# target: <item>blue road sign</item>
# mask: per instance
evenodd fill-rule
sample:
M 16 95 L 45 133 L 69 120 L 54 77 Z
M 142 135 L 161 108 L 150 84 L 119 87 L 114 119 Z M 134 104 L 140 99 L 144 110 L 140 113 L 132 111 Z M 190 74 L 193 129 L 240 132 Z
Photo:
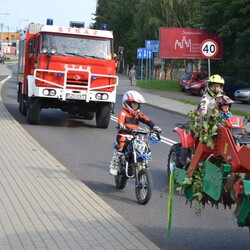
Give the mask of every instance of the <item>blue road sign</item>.
M 159 52 L 159 40 L 145 40 L 145 48 L 148 49 L 152 50 L 154 52 Z
M 152 59 L 153 57 L 153 51 L 145 48 L 138 48 L 137 51 L 137 59 Z

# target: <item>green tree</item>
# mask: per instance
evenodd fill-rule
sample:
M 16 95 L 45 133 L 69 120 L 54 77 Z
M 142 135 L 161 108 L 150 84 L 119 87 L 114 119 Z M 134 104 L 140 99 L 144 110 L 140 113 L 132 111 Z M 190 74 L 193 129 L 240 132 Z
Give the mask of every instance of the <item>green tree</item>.
M 202 8 L 198 19 L 202 24 L 205 27 L 209 30 L 212 30 L 218 32 L 219 36 L 223 38 L 224 42 L 224 57 L 220 64 L 220 71 L 224 74 L 228 74 L 241 77 L 250 80 L 250 70 L 249 72 L 250 65 L 249 48 L 248 48 L 250 41 L 250 5 L 249 0 L 212 0 L 210 1 L 200 0 L 200 4 Z
M 250 5 L 249 0 L 176 0 L 140 0 L 136 1 L 132 0 L 98 0 L 95 18 L 94 28 L 98 28 L 103 23 L 107 23 L 110 30 L 113 30 L 115 39 L 115 49 L 117 52 L 119 46 L 123 46 L 126 63 L 132 64 L 136 62 L 136 49 L 140 47 L 144 47 L 144 40 L 150 40 L 159 39 L 159 27 L 165 27 L 204 28 L 208 30 L 215 31 L 223 38 L 224 44 L 224 58 L 218 62 L 212 62 L 211 66 L 216 68 L 217 73 L 239 76 L 246 79 L 250 80 L 250 53 L 248 48 L 250 37 Z M 176 66 L 181 60 L 171 60 L 171 65 Z
M 133 50 L 138 46 L 138 38 L 137 34 L 135 30 L 134 19 L 135 14 L 136 16 L 136 10 L 138 2 L 131 0 L 97 0 L 97 7 L 95 15 L 95 22 L 93 27 L 96 28 L 100 27 L 102 23 L 106 23 L 108 25 L 108 29 L 113 31 L 114 36 L 115 40 L 115 50 L 117 53 L 119 45 L 124 47 L 124 55 L 126 60 L 132 63 L 135 63 L 136 51 Z

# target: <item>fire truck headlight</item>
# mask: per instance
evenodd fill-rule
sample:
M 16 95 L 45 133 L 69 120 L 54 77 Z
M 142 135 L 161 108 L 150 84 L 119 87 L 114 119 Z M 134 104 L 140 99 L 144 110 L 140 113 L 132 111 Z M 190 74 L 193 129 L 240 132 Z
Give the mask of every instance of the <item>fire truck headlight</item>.
M 99 93 L 97 93 L 95 97 L 96 97 L 97 100 L 107 100 L 108 98 L 108 94 L 103 93 L 105 94 Z
M 43 92 L 44 95 L 47 96 L 55 96 L 56 94 L 56 90 L 52 89 L 44 89 Z
M 43 92 L 44 95 L 47 96 L 49 95 L 49 90 L 48 89 L 44 89 Z
M 43 54 L 47 54 L 48 52 L 48 47 L 44 47 L 43 46 L 42 51 Z
M 53 89 L 51 90 L 50 91 L 50 96 L 55 96 L 56 95 L 56 91 Z
M 102 96 L 99 92 L 98 94 L 97 92 L 96 97 L 97 100 L 101 100 L 102 98 Z
M 57 53 L 57 48 L 56 47 L 52 47 L 51 51 L 51 55 L 52 53 L 53 55 Z
M 107 94 L 103 94 L 102 97 L 103 100 L 107 100 L 108 99 L 108 95 Z

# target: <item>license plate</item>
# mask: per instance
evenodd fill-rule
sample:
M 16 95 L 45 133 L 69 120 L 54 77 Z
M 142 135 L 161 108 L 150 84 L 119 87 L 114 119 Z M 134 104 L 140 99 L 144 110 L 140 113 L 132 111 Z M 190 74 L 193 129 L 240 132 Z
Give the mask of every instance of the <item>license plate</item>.
M 75 94 L 67 93 L 66 96 L 67 99 L 76 99 L 85 100 L 86 99 L 86 95 L 84 94 Z

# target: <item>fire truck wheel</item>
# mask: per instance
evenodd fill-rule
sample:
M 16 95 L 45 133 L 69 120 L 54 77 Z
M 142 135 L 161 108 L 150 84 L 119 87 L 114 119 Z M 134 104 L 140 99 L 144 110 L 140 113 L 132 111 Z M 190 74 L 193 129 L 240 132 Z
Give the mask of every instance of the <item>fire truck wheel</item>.
M 40 119 L 41 104 L 41 100 L 38 98 L 28 98 L 27 103 L 27 120 L 29 124 L 38 124 L 38 123 Z
M 112 108 L 110 103 L 104 103 L 106 104 L 101 104 L 98 109 L 96 113 L 96 124 L 98 128 L 106 128 L 108 127 L 111 116 Z
M 17 102 L 20 102 L 21 96 L 21 86 L 22 86 L 19 82 L 18 86 L 17 97 Z
M 25 103 L 23 95 L 21 93 L 19 101 L 19 110 L 25 117 L 27 114 L 26 103 Z

